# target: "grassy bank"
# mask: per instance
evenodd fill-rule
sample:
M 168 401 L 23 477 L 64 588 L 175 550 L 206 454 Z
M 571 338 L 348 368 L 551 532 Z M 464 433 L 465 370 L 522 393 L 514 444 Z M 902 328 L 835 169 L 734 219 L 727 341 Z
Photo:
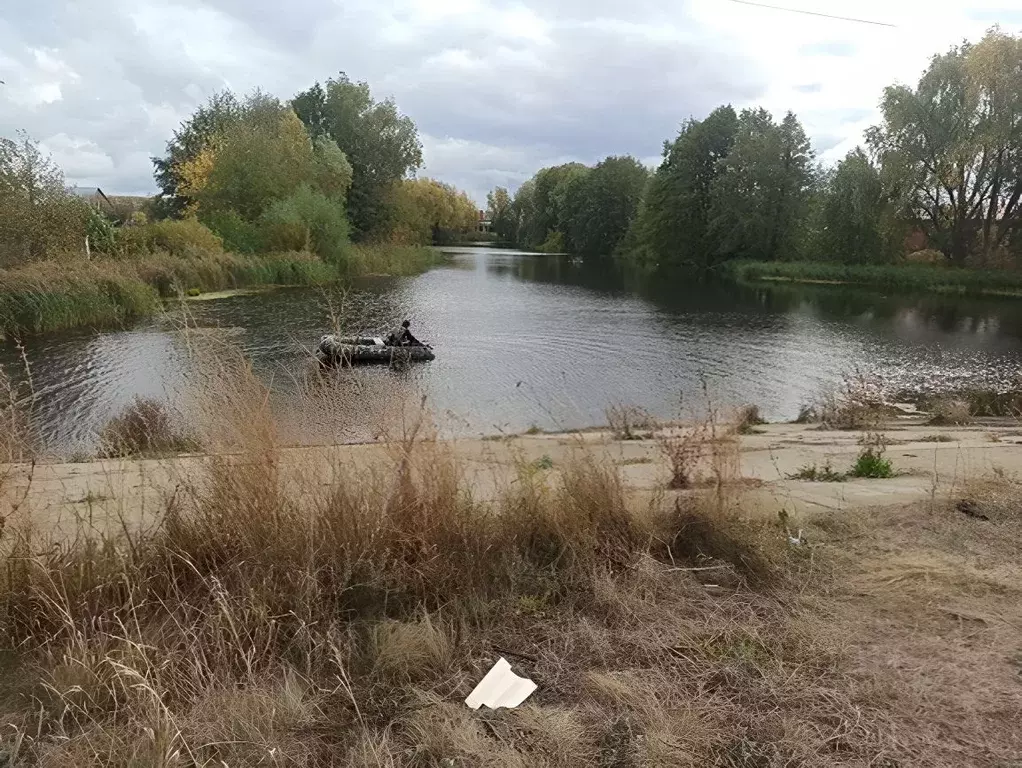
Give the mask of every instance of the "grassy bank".
M 33 467 L 0 474 L 0 508 L 7 523 L 0 541 L 0 638 L 5 686 L 0 702 L 0 754 L 18 766 L 332 766 L 343 768 L 447 766 L 596 767 L 915 765 L 1008 765 L 1022 747 L 1017 721 L 1017 627 L 1022 618 L 1017 550 L 1022 534 L 1012 481 L 970 490 L 971 518 L 944 504 L 879 512 L 849 509 L 791 523 L 801 529 L 793 546 L 776 513 L 747 503 L 736 467 L 738 422 L 701 431 L 702 440 L 677 442 L 701 490 L 630 495 L 616 467 L 582 447 L 554 469 L 524 463 L 492 500 L 478 499 L 464 464 L 415 420 L 390 447 L 390 459 L 372 469 L 338 461 L 328 485 L 282 457 L 264 391 L 241 370 L 224 379 L 237 388 L 208 394 L 211 410 L 238 424 L 231 456 L 211 457 L 178 474 L 152 525 L 103 536 L 84 519 L 80 532 L 56 541 L 28 525 Z M 462 700 L 500 655 L 540 688 L 515 710 L 469 710 Z
M 741 261 L 725 264 L 724 269 L 732 277 L 746 281 L 781 281 L 811 283 L 828 283 L 869 286 L 898 290 L 970 294 L 1012 294 L 1022 292 L 1022 273 L 1000 270 L 985 270 L 904 264 L 898 265 L 848 265 L 823 262 L 760 262 Z
M 333 266 L 308 253 L 290 253 L 261 256 L 247 256 L 211 251 L 183 257 L 160 253 L 131 258 L 35 262 L 20 268 L 0 270 L 0 338 L 13 334 L 54 331 L 78 327 L 108 327 L 158 312 L 162 305 L 161 299 L 196 291 L 206 292 L 253 286 L 285 285 L 290 286 L 322 285 L 349 278 L 372 274 L 412 275 L 438 263 L 439 253 L 429 248 L 394 246 L 353 246 L 344 265 Z

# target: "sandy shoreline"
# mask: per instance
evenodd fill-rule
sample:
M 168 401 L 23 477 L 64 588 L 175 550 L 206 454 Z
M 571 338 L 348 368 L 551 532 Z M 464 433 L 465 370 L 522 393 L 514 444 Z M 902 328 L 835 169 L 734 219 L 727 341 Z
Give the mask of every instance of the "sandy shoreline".
M 742 507 L 772 514 L 782 508 L 794 513 L 899 505 L 951 494 L 967 480 L 977 480 L 1000 472 L 1012 475 L 1022 471 L 1022 430 L 1012 422 L 1001 420 L 969 427 L 934 427 L 924 425 L 919 417 L 905 417 L 883 427 L 889 443 L 887 454 L 898 476 L 887 480 L 853 479 L 838 483 L 795 480 L 788 477 L 804 465 L 831 466 L 838 471 L 848 470 L 859 451 L 860 432 L 824 430 L 809 425 L 769 424 L 739 438 L 739 466 L 743 486 Z M 44 528 L 64 528 L 85 518 L 98 528 L 151 520 L 178 486 L 195 479 L 211 458 L 205 455 L 154 460 L 104 460 L 81 463 L 46 463 L 6 468 L 6 503 L 21 499 L 16 519 L 28 519 Z M 457 455 L 474 496 L 486 500 L 513 482 L 521 466 L 534 462 L 554 473 L 580 449 L 617 465 L 625 485 L 637 496 L 662 491 L 671 473 L 654 439 L 619 441 L 606 431 L 592 430 L 576 433 L 451 440 L 439 443 Z M 386 471 L 393 465 L 393 445 L 367 444 L 281 448 L 280 466 L 307 488 L 334 485 L 358 474 Z

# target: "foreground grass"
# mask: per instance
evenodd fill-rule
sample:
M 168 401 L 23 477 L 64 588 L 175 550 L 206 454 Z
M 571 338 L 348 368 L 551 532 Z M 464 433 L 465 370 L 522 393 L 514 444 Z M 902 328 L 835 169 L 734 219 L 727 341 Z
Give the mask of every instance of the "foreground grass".
M 986 270 L 904 264 L 898 265 L 848 265 L 823 262 L 742 262 L 727 263 L 725 270 L 737 279 L 748 281 L 780 280 L 794 282 L 808 282 L 874 286 L 888 289 L 970 294 L 1013 294 L 1022 291 L 1022 273 L 1000 270 Z
M 162 299 L 191 292 L 205 292 L 252 286 L 316 286 L 369 274 L 407 275 L 422 271 L 438 263 L 438 253 L 429 248 L 394 246 L 352 246 L 348 260 L 341 266 L 331 265 L 308 253 L 291 253 L 262 256 L 247 256 L 211 251 L 185 257 L 159 253 L 133 259 L 82 260 L 39 262 L 14 269 L 0 270 L 0 338 L 21 333 L 54 331 L 78 327 L 110 327 L 159 312 Z
M 522 463 L 514 481 L 483 502 L 453 454 L 415 422 L 391 447 L 391 462 L 371 469 L 338 464 L 328 486 L 281 461 L 273 421 L 257 386 L 214 397 L 213 408 L 238 423 L 238 444 L 184 476 L 164 499 L 157 524 L 102 537 L 89 527 L 56 541 L 21 524 L 24 481 L 0 488 L 5 526 L 0 541 L 0 646 L 5 652 L 0 746 L 12 766 L 540 766 L 1007 765 L 1021 754 L 1017 627 L 1022 623 L 1022 576 L 1016 559 L 1022 532 L 1016 501 L 1022 488 L 1007 479 L 961 491 L 973 517 L 958 512 L 962 500 L 876 513 L 848 511 L 797 522 L 806 535 L 792 546 L 773 509 L 747 508 L 734 472 L 734 436 L 713 427 L 701 449 L 683 442 L 689 484 L 710 489 L 632 498 L 615 468 L 582 449 L 553 469 Z M 540 685 L 525 705 L 513 711 L 467 710 L 462 701 L 499 655 Z

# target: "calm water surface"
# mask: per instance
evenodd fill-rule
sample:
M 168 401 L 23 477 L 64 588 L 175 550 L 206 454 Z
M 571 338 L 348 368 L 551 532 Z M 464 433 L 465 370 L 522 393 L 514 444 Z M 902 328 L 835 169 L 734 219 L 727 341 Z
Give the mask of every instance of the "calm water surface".
M 984 301 L 926 297 L 896 297 L 830 288 L 754 288 L 687 281 L 651 283 L 632 280 L 611 266 L 483 248 L 451 249 L 452 262 L 418 277 L 364 280 L 331 302 L 348 331 L 382 333 L 407 316 L 417 336 L 434 344 L 437 360 L 399 371 L 381 367 L 342 372 L 325 382 L 316 382 L 306 352 L 330 326 L 328 301 L 319 290 L 287 290 L 189 303 L 190 323 L 203 329 L 200 335 L 239 344 L 274 394 L 274 404 L 293 438 L 308 441 L 369 438 L 379 411 L 423 395 L 449 431 L 467 434 L 519 431 L 530 427 L 571 428 L 603 423 L 605 406 L 619 402 L 640 405 L 663 417 L 677 416 L 682 393 L 690 403 L 699 400 L 704 378 L 719 403 L 758 403 L 769 419 L 792 419 L 801 404 L 854 368 L 880 374 L 891 388 L 943 389 L 969 383 L 1010 387 L 1022 371 L 1022 303 L 1009 300 Z M 33 338 L 26 344 L 36 396 L 35 417 L 50 449 L 57 454 L 93 449 L 98 429 L 137 395 L 161 398 L 181 407 L 209 377 L 208 362 L 194 353 L 175 313 L 124 331 L 67 333 Z M 15 348 L 0 345 L 0 365 L 21 376 Z

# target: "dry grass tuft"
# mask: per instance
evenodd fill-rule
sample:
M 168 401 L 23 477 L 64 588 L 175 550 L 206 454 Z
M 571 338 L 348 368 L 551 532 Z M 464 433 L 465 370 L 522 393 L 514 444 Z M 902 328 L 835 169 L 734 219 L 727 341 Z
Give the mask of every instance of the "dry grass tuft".
M 436 623 L 426 614 L 420 619 L 405 621 L 389 620 L 382 622 L 373 628 L 371 650 L 374 663 L 381 672 L 388 676 L 411 681 L 423 678 L 431 679 L 440 674 L 451 664 L 453 649 L 450 627 Z
M 759 407 L 753 404 L 748 404 L 737 409 L 733 420 L 738 434 L 756 434 L 758 427 L 766 423 L 765 419 L 762 416 Z
M 967 401 L 946 397 L 934 399 L 929 405 L 930 417 L 927 423 L 934 426 L 967 426 L 973 422 L 970 405 Z
M 704 423 L 687 428 L 670 428 L 657 432 L 656 439 L 658 448 L 668 463 L 671 473 L 668 487 L 675 490 L 685 490 L 693 487 L 703 460 L 707 442 L 711 436 L 708 425 Z
M 36 454 L 36 444 L 31 425 L 31 407 L 34 399 L 31 382 L 31 371 L 22 349 L 22 359 L 24 363 L 27 383 L 23 385 L 16 384 L 4 370 L 0 367 L 0 464 L 20 463 L 31 460 Z
M 882 384 L 877 377 L 857 371 L 844 376 L 842 383 L 835 389 L 821 394 L 814 403 L 802 407 L 798 419 L 798 423 L 819 423 L 821 427 L 828 429 L 849 430 L 866 430 L 877 429 L 892 412 L 884 397 Z
M 785 531 L 776 522 L 762 516 L 748 517 L 732 514 L 722 514 L 718 508 L 699 499 L 677 499 L 671 527 L 678 532 L 667 544 L 670 556 L 681 562 L 695 563 L 702 567 L 728 566 L 742 578 L 756 584 L 774 583 L 787 572 L 792 556 Z
M 155 457 L 194 452 L 200 449 L 198 441 L 182 432 L 174 423 L 174 419 L 164 404 L 156 400 L 138 397 L 120 414 L 107 422 L 100 434 L 101 456 L 105 458 Z
M 636 406 L 616 404 L 608 407 L 605 412 L 608 424 L 615 438 L 619 440 L 637 440 L 646 438 L 652 430 L 656 428 L 656 422 L 648 412 Z

